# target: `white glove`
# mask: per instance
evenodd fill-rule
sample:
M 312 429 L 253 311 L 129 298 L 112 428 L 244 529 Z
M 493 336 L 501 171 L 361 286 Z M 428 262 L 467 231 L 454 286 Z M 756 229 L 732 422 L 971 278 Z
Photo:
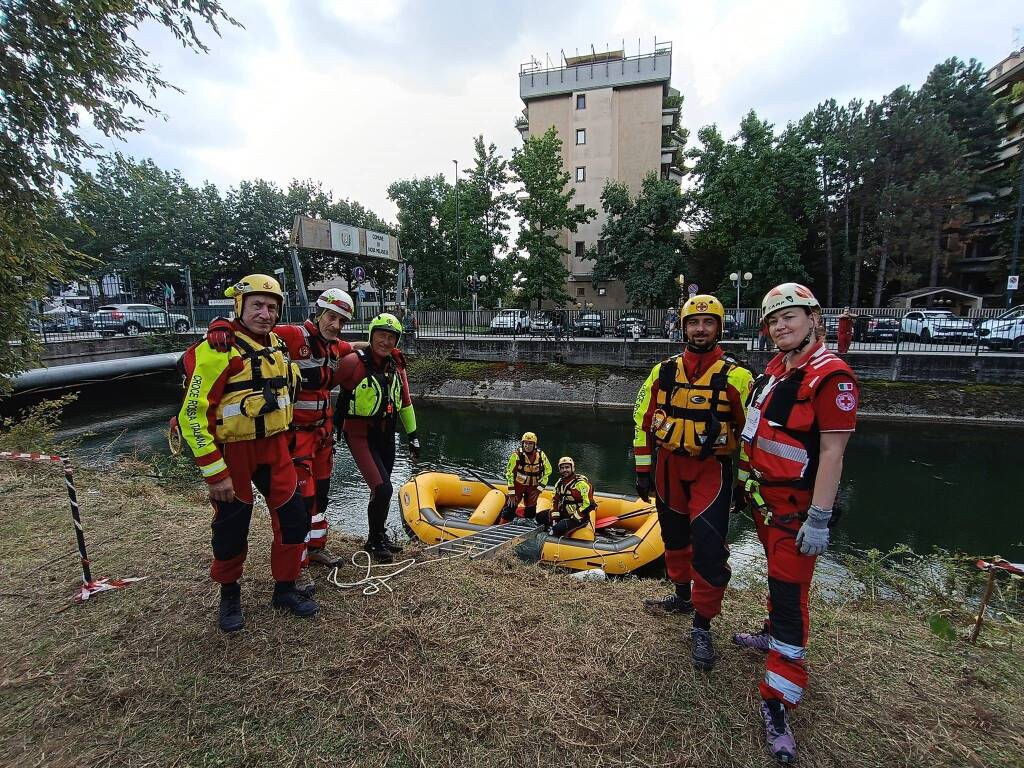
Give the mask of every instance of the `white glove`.
M 812 505 L 808 511 L 807 518 L 799 530 L 796 537 L 796 544 L 800 553 L 805 555 L 818 556 L 824 553 L 827 549 L 830 540 L 828 524 L 832 516 L 832 510 L 824 510 Z

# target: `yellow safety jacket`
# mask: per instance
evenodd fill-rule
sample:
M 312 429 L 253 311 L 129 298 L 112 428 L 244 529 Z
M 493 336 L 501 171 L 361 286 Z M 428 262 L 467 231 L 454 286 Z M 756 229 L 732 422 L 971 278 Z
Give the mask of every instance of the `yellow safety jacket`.
M 589 514 L 596 506 L 593 495 L 593 489 L 587 477 L 581 474 L 575 474 L 567 481 L 561 477 L 556 483 L 553 490 L 553 502 L 551 515 L 553 520 L 569 517 L 579 521 L 589 520 Z
M 515 484 L 530 486 L 546 485 L 552 471 L 552 467 L 545 453 L 538 448 L 534 450 L 532 458 L 519 447 L 509 458 L 506 469 L 506 479 L 508 487 L 512 489 Z
M 661 448 L 690 456 L 705 458 L 711 455 L 730 455 L 737 449 L 738 439 L 734 416 L 728 395 L 730 383 L 740 392 L 747 392 L 750 378 L 749 371 L 724 359 L 718 359 L 697 381 L 688 381 L 682 361 L 678 355 L 661 363 L 656 375 L 658 386 L 655 397 L 655 410 L 651 416 L 650 431 Z
M 217 405 L 215 438 L 218 443 L 236 442 L 271 436 L 289 429 L 292 421 L 294 396 L 298 393 L 300 378 L 298 367 L 290 361 L 284 341 L 275 334 L 270 332 L 270 345 L 265 347 L 247 335 L 236 331 L 235 346 L 228 355 L 242 357 L 242 369 L 227 378 L 220 401 Z

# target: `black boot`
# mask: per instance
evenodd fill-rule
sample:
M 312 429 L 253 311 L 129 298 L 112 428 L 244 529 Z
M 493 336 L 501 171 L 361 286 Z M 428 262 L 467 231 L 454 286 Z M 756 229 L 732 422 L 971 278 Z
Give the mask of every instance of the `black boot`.
M 672 613 L 677 614 L 689 614 L 693 612 L 693 604 L 691 600 L 687 600 L 675 594 L 659 599 L 645 599 L 643 603 L 644 609 L 648 612 L 657 615 L 668 614 Z
M 319 609 L 318 604 L 310 597 L 296 589 L 294 582 L 276 582 L 271 605 L 275 608 L 289 611 L 292 615 L 305 618 L 315 615 Z
M 373 562 L 379 564 L 385 564 L 392 563 L 394 559 L 392 554 L 385 541 L 378 536 L 371 535 L 364 546 L 364 550 L 369 554 Z
M 397 543 L 390 538 L 386 532 L 379 537 L 381 541 L 388 551 L 394 554 L 402 553 L 403 549 L 403 546 Z
M 221 586 L 220 600 L 218 612 L 218 625 L 221 630 L 228 633 L 241 630 L 244 625 L 244 618 L 241 605 L 240 588 L 237 582 Z

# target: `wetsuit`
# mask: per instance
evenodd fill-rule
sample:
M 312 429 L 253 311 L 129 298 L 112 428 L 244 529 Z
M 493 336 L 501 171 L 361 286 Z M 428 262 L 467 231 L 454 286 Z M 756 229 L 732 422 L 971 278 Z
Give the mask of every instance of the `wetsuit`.
M 553 509 L 538 512 L 536 516 L 537 522 L 544 526 L 551 526 L 551 533 L 556 536 L 566 536 L 592 523 L 592 513 L 597 509 L 592 486 L 586 476 L 579 474 L 574 474 L 567 478 L 559 478 L 553 489 Z
M 386 541 L 386 523 L 393 491 L 390 477 L 394 466 L 396 425 L 400 419 L 410 441 L 416 438 L 416 422 L 403 357 L 396 349 L 389 358 L 378 359 L 370 348 L 347 355 L 339 365 L 335 381 L 341 388 L 336 417 L 342 419 L 341 430 L 359 470 L 371 491 L 368 509 L 369 545 Z
M 521 500 L 524 505 L 524 517 L 531 520 L 537 515 L 536 506 L 540 491 L 548 482 L 552 469 L 549 459 L 543 451 L 536 447 L 532 453 L 526 453 L 520 447 L 510 456 L 506 469 L 507 492 L 509 497 L 508 502 L 501 514 L 501 521 L 511 521 L 515 516 L 517 507 Z

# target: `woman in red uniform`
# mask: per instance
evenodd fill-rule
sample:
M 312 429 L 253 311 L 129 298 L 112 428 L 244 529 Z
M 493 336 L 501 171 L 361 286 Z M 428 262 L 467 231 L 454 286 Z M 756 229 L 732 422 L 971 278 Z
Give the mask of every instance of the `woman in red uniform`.
M 403 357 L 397 348 L 403 329 L 397 318 L 387 313 L 382 313 L 369 322 L 369 347 L 344 357 L 339 365 L 335 381 L 342 389 L 335 418 L 343 419 L 341 430 L 359 469 L 370 490 L 370 499 L 367 512 L 369 533 L 365 548 L 377 562 L 392 562 L 392 552 L 400 549 L 389 540 L 386 531 L 386 523 L 393 491 L 390 476 L 394 465 L 396 425 L 399 419 L 408 436 L 410 457 L 414 463 L 418 461 L 420 445 L 416 435 L 416 421 Z
M 757 380 L 751 393 L 742 440 L 750 471 L 741 466 L 740 476 L 753 509 L 757 532 L 767 555 L 769 592 L 768 617 L 761 631 L 735 635 L 737 645 L 767 652 L 766 672 L 760 686 L 767 743 L 780 763 L 795 762 L 796 746 L 786 713 L 800 702 L 808 680 L 805 659 L 809 628 L 808 593 L 817 557 L 826 552 L 846 446 L 855 429 L 858 394 L 857 381 L 847 364 L 828 350 L 814 331 L 820 320 L 820 305 L 809 289 L 796 283 L 785 283 L 769 291 L 762 303 L 763 321 L 780 351 Z

